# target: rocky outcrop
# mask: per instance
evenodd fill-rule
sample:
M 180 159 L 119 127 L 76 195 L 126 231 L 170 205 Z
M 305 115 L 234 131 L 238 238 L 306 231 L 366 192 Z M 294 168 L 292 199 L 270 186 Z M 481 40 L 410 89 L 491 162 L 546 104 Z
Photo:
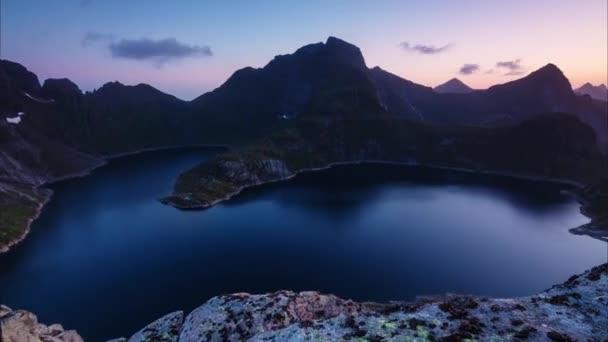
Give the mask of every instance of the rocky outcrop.
M 397 341 L 420 340 L 426 341 L 497 340 L 563 341 L 602 341 L 608 338 L 608 292 L 608 264 L 604 264 L 579 275 L 573 276 L 564 283 L 533 296 L 507 299 L 449 295 L 442 297 L 432 297 L 420 298 L 412 303 L 359 303 L 316 292 L 304 292 L 298 293 L 283 291 L 262 295 L 254 295 L 243 293 L 215 297 L 189 314 L 181 325 L 182 312 L 178 312 L 167 315 L 135 334 L 129 341 L 177 341 L 181 342 L 210 341 L 376 341 L 393 340 Z
M 130 338 L 129 337 L 128 342 L 164 341 L 171 342 L 177 342 L 179 335 L 181 326 L 182 327 L 184 319 L 184 314 L 181 310 L 173 313 L 168 314 L 161 318 L 155 321 L 136 333 Z
M 299 292 L 283 291 L 260 295 L 240 293 L 214 297 L 185 317 L 181 311 L 171 313 L 153 322 L 130 337 L 109 340 L 113 342 L 133 342 L 258 341 L 376 341 L 395 340 L 454 341 L 469 340 L 600 341 L 608 340 L 608 264 L 603 264 L 585 272 L 571 277 L 564 283 L 532 296 L 506 299 L 451 295 L 419 298 L 415 302 L 360 303 L 316 292 Z M 33 313 L 21 310 L 15 311 L 0 304 L 0 342 L 79 342 L 83 340 L 74 330 L 65 330 L 60 324 L 42 325 Z
M 287 291 L 283 291 L 265 295 L 234 294 L 214 298 L 188 315 L 180 333 L 180 341 L 215 341 L 230 340 L 237 341 L 246 340 L 262 333 L 280 330 L 295 324 L 307 324 L 307 322 L 320 321 L 331 319 L 340 315 L 352 315 L 369 311 L 362 305 L 330 295 L 325 295 L 314 292 L 307 292 L 295 293 Z
M 581 212 L 586 216 L 591 218 L 591 222 L 572 229 L 570 231 L 571 233 L 581 235 L 587 235 L 608 242 L 608 179 L 601 182 L 587 186 L 576 193 L 581 203 Z
M 278 181 L 288 179 L 294 175 L 283 161 L 276 159 L 252 159 L 241 158 L 237 159 L 231 159 L 221 160 L 211 166 L 203 177 L 198 177 L 198 173 L 193 173 L 185 174 L 181 177 L 197 177 L 196 182 L 197 186 L 195 190 L 185 187 L 183 191 L 162 199 L 163 203 L 168 204 L 181 209 L 203 209 L 209 207 L 240 193 L 243 189 L 254 186 Z M 206 191 L 198 191 L 198 189 L 206 189 Z
M 77 332 L 73 330 L 66 330 L 59 324 L 53 324 L 48 326 L 44 324 L 39 323 L 37 318 L 33 313 L 21 310 L 15 311 L 1 304 L 0 309 L 0 341 L 5 342 L 82 342 L 83 340 Z

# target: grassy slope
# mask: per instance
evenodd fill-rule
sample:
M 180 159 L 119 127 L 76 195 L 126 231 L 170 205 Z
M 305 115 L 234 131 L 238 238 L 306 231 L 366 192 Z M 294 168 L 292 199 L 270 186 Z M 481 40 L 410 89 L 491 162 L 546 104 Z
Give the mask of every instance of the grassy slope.
M 29 220 L 36 216 L 39 206 L 45 199 L 45 194 L 29 188 L 17 188 L 5 185 L 0 187 L 0 223 L 0 250 L 23 237 L 24 234 L 28 228 Z

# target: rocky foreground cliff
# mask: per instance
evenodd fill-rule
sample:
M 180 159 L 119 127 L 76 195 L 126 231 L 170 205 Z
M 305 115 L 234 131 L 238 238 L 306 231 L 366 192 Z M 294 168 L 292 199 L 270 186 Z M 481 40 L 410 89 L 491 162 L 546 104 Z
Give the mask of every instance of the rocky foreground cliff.
M 542 341 L 605 341 L 608 337 L 608 264 L 603 264 L 581 274 L 573 276 L 565 282 L 533 296 L 507 299 L 449 295 L 438 297 L 420 298 L 411 303 L 361 303 L 315 292 L 296 292 L 282 291 L 261 295 L 241 293 L 215 297 L 187 315 L 180 311 L 167 314 L 127 338 L 118 338 L 111 341 L 147 342 L 242 341 L 458 341 L 467 340 L 488 341 L 519 340 Z M 5 342 L 78 342 L 82 340 L 75 331 L 65 330 L 58 323 L 48 326 L 38 323 L 34 314 L 24 311 L 13 311 L 3 306 L 0 310 L 0 341 Z
M 18 310 L 14 311 L 10 308 L 0 304 L 0 341 L 5 342 L 82 342 L 83 340 L 79 334 L 73 330 L 65 330 L 61 324 L 56 324 L 46 325 L 38 322 L 37 318 L 33 313 L 22 310 Z

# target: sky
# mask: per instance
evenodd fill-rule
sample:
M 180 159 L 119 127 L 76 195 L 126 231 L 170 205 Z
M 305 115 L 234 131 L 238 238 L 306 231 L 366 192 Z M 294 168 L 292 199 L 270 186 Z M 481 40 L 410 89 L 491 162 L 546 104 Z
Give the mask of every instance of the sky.
M 425 1 L 387 0 L 306 0 L 224 1 L 180 0 L 0 0 L 0 58 L 20 62 L 42 79 L 68 77 L 84 90 L 92 90 L 112 80 L 128 84 L 146 83 L 187 101 L 221 85 L 234 71 L 247 66 L 262 67 L 276 55 L 291 53 L 303 45 L 324 41 L 330 36 L 338 37 L 360 47 L 369 67 L 378 66 L 402 77 L 427 86 L 435 86 L 455 77 L 475 88 L 484 88 L 518 78 L 549 63 L 557 64 L 576 88 L 586 82 L 595 84 L 608 83 L 608 0 L 429 0 Z

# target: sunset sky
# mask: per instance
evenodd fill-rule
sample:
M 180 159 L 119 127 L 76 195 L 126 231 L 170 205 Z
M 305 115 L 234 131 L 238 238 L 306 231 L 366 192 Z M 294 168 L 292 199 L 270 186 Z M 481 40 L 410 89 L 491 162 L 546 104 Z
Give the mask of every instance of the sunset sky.
M 435 86 L 456 76 L 476 89 L 516 79 L 550 62 L 559 66 L 576 88 L 587 81 L 596 84 L 607 82 L 608 9 L 606 0 L 463 0 L 397 1 L 329 0 L 238 1 L 76 0 L 1 0 L 1 58 L 21 63 L 44 79 L 54 77 L 69 77 L 84 90 L 96 89 L 106 82 L 116 80 L 128 84 L 147 83 L 184 99 L 191 99 L 220 85 L 237 69 L 247 66 L 262 67 L 276 55 L 289 53 L 306 44 L 324 41 L 331 35 L 360 46 L 369 67 L 377 66 L 420 84 Z

